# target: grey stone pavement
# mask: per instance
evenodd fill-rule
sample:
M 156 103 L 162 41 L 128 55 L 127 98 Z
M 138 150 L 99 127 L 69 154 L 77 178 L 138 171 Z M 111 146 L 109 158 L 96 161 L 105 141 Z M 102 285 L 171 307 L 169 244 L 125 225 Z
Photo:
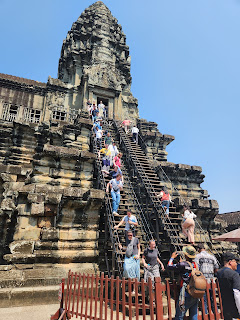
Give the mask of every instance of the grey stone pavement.
M 0 308 L 0 319 L 3 320 L 50 320 L 50 316 L 55 313 L 58 309 L 59 308 L 59 304 L 52 304 L 50 305 L 42 305 L 28 306 L 18 307 Z

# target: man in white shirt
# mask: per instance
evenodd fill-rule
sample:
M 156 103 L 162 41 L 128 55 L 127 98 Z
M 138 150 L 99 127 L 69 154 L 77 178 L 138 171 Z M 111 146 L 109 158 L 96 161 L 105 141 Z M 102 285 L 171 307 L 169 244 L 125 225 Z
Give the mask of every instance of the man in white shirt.
M 138 136 L 139 130 L 135 125 L 132 129 L 132 138 L 135 143 L 136 141 L 136 145 L 138 142 Z
M 102 133 L 103 135 L 102 129 L 98 129 L 100 128 L 98 127 L 95 128 L 96 132 L 95 130 L 96 137 L 96 141 L 99 148 L 101 148 L 102 138 Z
M 209 283 L 211 283 L 211 280 L 215 278 L 214 277 L 215 273 L 218 271 L 219 265 L 219 264 L 215 256 L 206 251 L 203 243 L 199 243 L 198 245 L 198 249 L 199 253 L 196 256 L 195 260 L 194 260 L 197 264 L 199 268 L 199 269 L 203 274 L 208 282 Z M 205 292 L 204 297 L 205 314 L 209 313 L 209 311 L 207 308 L 207 296 Z M 214 312 L 214 305 L 213 301 L 212 290 L 210 291 L 211 307 L 213 314 Z
M 104 113 L 105 109 L 105 106 L 102 102 L 101 100 L 100 103 L 98 105 L 99 115 L 100 117 L 104 117 L 105 115 L 105 111 Z

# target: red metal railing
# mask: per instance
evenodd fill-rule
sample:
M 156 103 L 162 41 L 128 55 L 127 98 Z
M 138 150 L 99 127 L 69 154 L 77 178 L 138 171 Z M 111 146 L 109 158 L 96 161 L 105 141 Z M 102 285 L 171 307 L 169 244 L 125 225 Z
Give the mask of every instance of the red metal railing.
M 65 281 L 63 278 L 59 294 L 61 298 L 59 310 L 51 318 L 51 320 L 71 319 L 110 320 L 140 319 L 145 320 L 171 320 L 175 314 L 175 307 L 178 297 L 179 287 L 175 284 L 170 284 L 168 280 L 164 283 L 161 282 L 161 278 L 155 278 L 155 285 L 150 278 L 147 284 L 143 279 L 140 282 L 135 279 L 122 279 L 105 276 L 79 274 L 69 271 L 68 278 L 65 286 Z M 223 319 L 222 304 L 218 283 L 207 284 L 207 300 L 209 314 L 205 314 L 204 307 L 204 301 L 201 299 L 199 308 L 198 319 L 209 320 L 216 320 Z M 214 307 L 214 313 L 211 308 L 210 288 L 212 291 L 212 295 Z

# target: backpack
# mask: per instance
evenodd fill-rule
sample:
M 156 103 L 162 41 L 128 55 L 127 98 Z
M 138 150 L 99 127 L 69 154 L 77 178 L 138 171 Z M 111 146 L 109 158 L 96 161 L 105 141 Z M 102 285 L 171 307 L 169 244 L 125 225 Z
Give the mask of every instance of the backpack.
M 187 261 L 189 265 L 190 265 L 192 270 L 191 275 L 189 282 L 187 286 L 188 293 L 194 298 L 202 298 L 204 295 L 206 290 L 207 284 L 206 278 L 205 278 L 203 274 L 198 268 L 194 269 L 191 263 Z
M 133 253 L 133 247 L 134 239 L 136 238 L 133 237 L 131 241 L 128 245 L 126 250 L 126 254 L 127 258 L 128 258 L 132 257 Z

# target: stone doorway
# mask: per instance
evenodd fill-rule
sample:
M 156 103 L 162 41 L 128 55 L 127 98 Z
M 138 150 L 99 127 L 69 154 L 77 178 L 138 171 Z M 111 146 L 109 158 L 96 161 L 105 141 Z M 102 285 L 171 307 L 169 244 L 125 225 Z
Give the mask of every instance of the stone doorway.
M 102 102 L 105 106 L 106 108 L 106 113 L 108 118 L 109 103 L 109 99 L 100 97 L 97 97 L 97 106 L 100 102 L 101 100 Z

